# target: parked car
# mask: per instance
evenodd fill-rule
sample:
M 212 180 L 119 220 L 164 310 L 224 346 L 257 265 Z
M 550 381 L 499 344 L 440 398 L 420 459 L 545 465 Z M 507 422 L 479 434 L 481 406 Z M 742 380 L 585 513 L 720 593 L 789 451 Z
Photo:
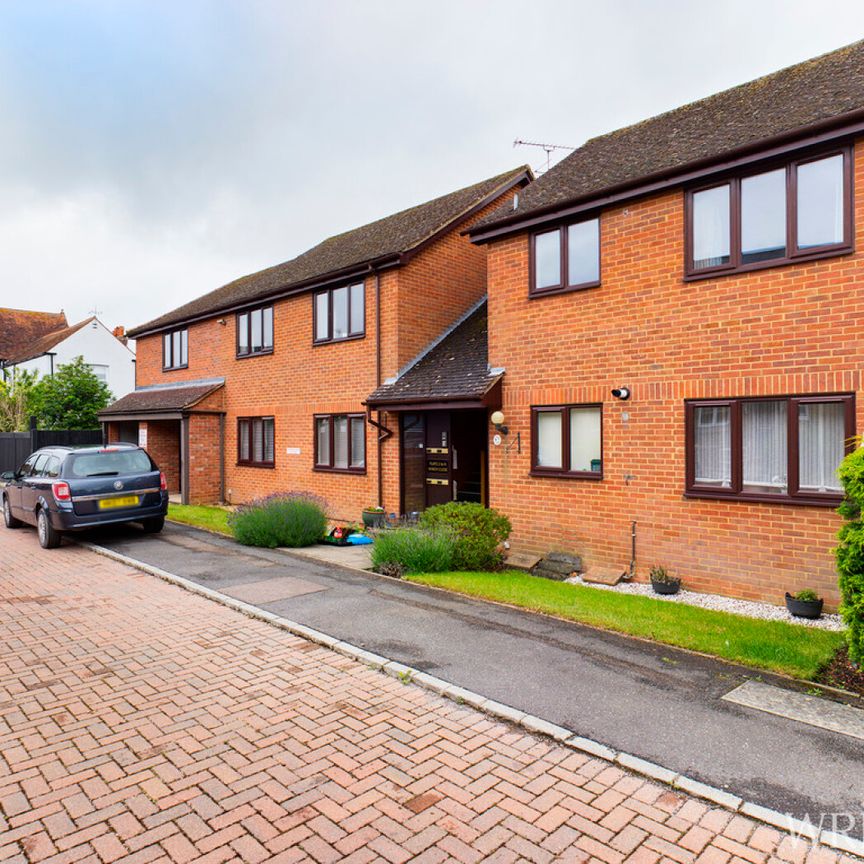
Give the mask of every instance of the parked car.
M 0 491 L 6 528 L 15 529 L 26 523 L 37 526 L 40 545 L 45 549 L 59 546 L 63 532 L 79 531 L 108 524 L 139 522 L 147 533 L 161 532 L 168 505 L 167 479 L 144 449 L 130 444 L 113 444 L 105 447 L 45 447 L 33 453 L 17 471 L 0 474 L 6 486 Z

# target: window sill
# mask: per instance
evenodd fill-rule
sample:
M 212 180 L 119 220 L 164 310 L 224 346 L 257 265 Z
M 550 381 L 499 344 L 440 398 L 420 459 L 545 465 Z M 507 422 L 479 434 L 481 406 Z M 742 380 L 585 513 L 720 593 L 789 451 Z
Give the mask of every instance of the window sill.
M 779 495 L 774 496 L 765 494 L 759 495 L 728 494 L 713 492 L 706 490 L 688 490 L 683 494 L 684 499 L 724 501 L 732 503 L 752 503 L 817 507 L 826 508 L 837 508 L 842 502 L 844 496 L 811 496 L 801 495 L 797 496 Z
M 571 472 L 556 470 L 544 470 L 534 468 L 529 472 L 529 476 L 537 478 L 579 479 L 584 480 L 599 481 L 603 479 L 603 472 Z
M 365 338 L 366 334 L 364 331 L 364 333 L 336 339 L 316 340 L 313 339 L 313 347 L 317 347 L 326 345 L 337 344 L 361 340 Z
M 163 374 L 165 372 L 180 371 L 188 369 L 188 364 L 182 366 L 162 367 Z
M 366 468 L 335 468 L 324 466 L 319 466 L 317 465 L 312 468 L 314 472 L 341 474 L 355 475 L 359 476 L 366 475 L 367 471 Z
M 728 267 L 707 268 L 703 271 L 686 272 L 683 278 L 683 282 L 691 282 L 737 275 L 774 268 L 785 267 L 792 265 L 808 263 L 819 260 L 849 255 L 855 252 L 854 246 L 845 246 L 802 254 L 793 257 L 756 262 L 732 268 Z
M 266 350 L 242 354 L 236 353 L 235 358 L 239 360 L 272 355 L 274 352 L 272 348 Z
M 598 281 L 572 286 L 544 289 L 529 289 L 529 299 L 538 299 L 548 296 L 552 296 L 597 288 L 601 286 L 601 282 Z
M 254 468 L 275 469 L 275 462 L 271 463 L 261 462 L 239 461 L 235 463 L 237 467 L 250 467 Z

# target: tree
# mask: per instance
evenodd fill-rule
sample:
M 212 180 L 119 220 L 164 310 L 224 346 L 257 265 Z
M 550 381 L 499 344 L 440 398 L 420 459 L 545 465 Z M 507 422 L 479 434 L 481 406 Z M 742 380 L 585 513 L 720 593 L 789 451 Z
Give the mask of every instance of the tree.
M 24 370 L 13 369 L 9 380 L 0 380 L 0 432 L 26 431 L 29 427 L 29 419 L 34 409 L 35 389 L 37 385 L 38 373 Z
M 34 389 L 34 413 L 41 429 L 94 429 L 99 427 L 98 412 L 108 405 L 113 397 L 107 385 L 98 379 L 88 365 L 84 363 L 83 357 L 79 356 L 69 363 L 60 365 L 52 376 L 43 376 Z

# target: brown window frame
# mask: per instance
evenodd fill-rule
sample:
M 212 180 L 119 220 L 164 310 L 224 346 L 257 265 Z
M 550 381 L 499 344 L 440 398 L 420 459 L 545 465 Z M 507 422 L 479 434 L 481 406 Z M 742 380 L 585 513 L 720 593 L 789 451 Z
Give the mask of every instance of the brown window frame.
M 602 224 L 599 212 L 598 213 L 587 218 L 572 220 L 557 226 L 541 228 L 531 233 L 529 243 L 529 298 L 535 298 L 590 289 L 600 287 L 602 280 Z M 570 285 L 568 281 L 569 265 L 569 252 L 567 238 L 567 231 L 571 226 L 585 223 L 597 220 L 598 228 L 597 254 L 598 276 L 596 280 Z M 540 288 L 536 287 L 536 241 L 538 236 L 553 233 L 557 231 L 559 236 L 559 253 L 561 280 L 557 285 Z
M 852 147 L 847 145 L 808 154 L 794 159 L 777 160 L 743 171 L 686 189 L 684 197 L 685 251 L 685 281 L 693 281 L 736 273 L 748 272 L 854 253 L 853 160 Z M 837 155 L 843 156 L 843 240 L 839 243 L 799 249 L 797 245 L 797 173 L 800 166 Z M 746 263 L 742 263 L 741 240 L 741 185 L 743 180 L 778 169 L 786 169 L 786 254 L 782 257 Z M 728 185 L 730 190 L 730 263 L 695 269 L 693 257 L 693 198 L 695 194 Z
M 593 403 L 574 403 L 545 406 L 531 406 L 531 466 L 530 475 L 536 477 L 556 477 L 568 479 L 584 479 L 598 481 L 604 478 L 604 443 L 603 403 L 595 402 Z M 595 408 L 600 410 L 600 455 L 601 467 L 600 471 L 569 471 L 570 453 L 570 432 L 569 413 L 571 409 Z M 562 440 L 561 467 L 538 466 L 538 448 L 539 444 L 538 425 L 538 416 L 543 413 L 557 413 L 561 414 L 562 432 Z
M 237 418 L 237 465 L 250 467 L 275 468 L 276 439 L 275 432 L 275 417 L 271 415 L 245 416 Z M 253 438 L 256 421 L 261 423 L 262 436 L 261 449 L 262 453 L 266 452 L 266 439 L 264 435 L 264 424 L 269 421 L 271 426 L 273 438 L 273 461 L 264 460 L 256 461 L 253 457 L 255 445 Z M 242 446 L 241 427 L 244 423 L 249 425 L 249 458 L 243 459 Z
M 364 338 L 366 334 L 366 289 L 365 280 L 359 279 L 327 289 L 312 292 L 312 310 L 313 346 L 341 342 L 345 342 Z M 343 288 L 347 289 L 347 311 L 348 335 L 343 337 L 333 337 L 333 292 Z M 351 288 L 358 285 L 362 286 L 363 292 L 363 329 L 356 332 L 351 332 L 352 293 Z M 328 295 L 327 308 L 328 337 L 317 338 L 318 328 L 318 297 L 322 295 Z
M 367 473 L 368 448 L 367 443 L 367 418 L 365 413 L 338 412 L 338 413 L 313 414 L 313 470 L 323 472 L 362 475 Z M 344 468 L 335 467 L 335 419 L 345 417 L 348 421 L 348 466 Z M 351 429 L 354 420 L 361 420 L 363 424 L 363 449 L 364 463 L 362 467 L 350 467 L 353 460 Z M 329 420 L 329 463 L 319 463 L 318 440 L 318 424 L 319 420 Z
M 843 499 L 843 492 L 824 492 L 802 491 L 799 487 L 799 442 L 798 405 L 833 402 L 844 404 L 845 434 L 845 451 L 848 455 L 855 447 L 855 393 L 827 393 L 823 394 L 767 395 L 706 400 L 702 399 L 685 400 L 685 498 L 744 501 L 762 503 L 836 507 Z M 785 402 L 787 430 L 787 492 L 783 494 L 749 493 L 742 489 L 743 479 L 742 405 L 746 402 L 762 402 L 767 401 Z M 729 489 L 700 485 L 695 482 L 695 409 L 700 407 L 728 407 L 730 412 L 731 483 Z
M 189 346 L 188 337 L 188 328 L 176 328 L 162 333 L 162 371 L 170 371 L 188 368 L 188 350 Z M 185 333 L 186 358 L 186 362 L 174 365 L 173 360 L 173 338 L 176 333 L 180 333 L 181 346 L 180 352 L 182 357 L 182 349 Z M 170 350 L 166 350 L 166 339 L 170 346 Z
M 273 353 L 275 340 L 275 316 L 273 304 L 263 305 L 237 312 L 235 316 L 235 353 L 237 359 L 244 359 Z M 268 310 L 270 311 L 271 325 L 271 344 L 256 351 L 252 349 L 252 315 L 259 312 L 262 316 L 262 343 L 264 330 L 264 313 Z M 240 347 L 241 321 L 244 317 L 247 343 L 249 350 L 241 352 Z

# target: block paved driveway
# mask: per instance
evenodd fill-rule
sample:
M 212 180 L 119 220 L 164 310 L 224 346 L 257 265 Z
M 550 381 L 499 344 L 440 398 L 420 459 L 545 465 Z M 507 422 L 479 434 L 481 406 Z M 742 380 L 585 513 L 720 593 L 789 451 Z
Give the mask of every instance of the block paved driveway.
M 75 546 L 42 553 L 32 531 L 2 531 L 0 541 L 0 862 L 133 862 L 386 861 L 550 861 L 729 864 L 837 864 L 845 858 L 629 775 L 617 768 L 518 731 L 246 616 Z

